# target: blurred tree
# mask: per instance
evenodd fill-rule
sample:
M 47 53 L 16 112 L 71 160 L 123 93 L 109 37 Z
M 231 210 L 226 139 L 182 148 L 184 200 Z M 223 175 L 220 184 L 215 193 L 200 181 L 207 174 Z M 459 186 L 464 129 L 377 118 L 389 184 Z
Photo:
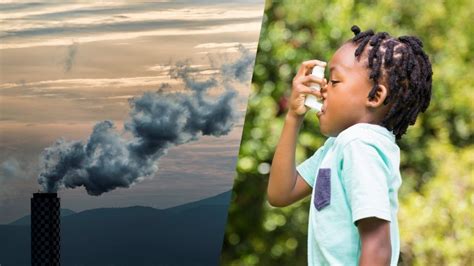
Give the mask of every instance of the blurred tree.
M 415 35 L 421 38 L 433 65 L 433 94 L 430 106 L 398 144 L 401 149 L 401 165 L 403 184 L 399 193 L 400 205 L 399 222 L 404 265 L 469 265 L 474 263 L 473 215 L 474 195 L 473 164 L 474 150 L 473 143 L 474 79 L 472 75 L 474 52 L 474 27 L 470 26 L 474 15 L 474 2 L 467 0 L 450 1 L 434 0 L 370 1 L 330 0 L 293 2 L 295 1 L 266 1 L 264 15 L 242 140 L 232 198 L 221 259 L 222 265 L 306 265 L 307 224 L 309 203 L 308 198 L 286 208 L 273 208 L 266 202 L 266 189 L 271 160 L 281 131 L 286 110 L 286 99 L 290 91 L 291 81 L 302 61 L 312 59 L 329 61 L 332 55 L 343 42 L 352 37 L 351 26 L 356 24 L 363 30 L 388 31 L 392 36 Z M 326 139 L 319 132 L 318 122 L 314 113 L 308 113 L 300 133 L 296 156 L 298 163 L 309 157 Z

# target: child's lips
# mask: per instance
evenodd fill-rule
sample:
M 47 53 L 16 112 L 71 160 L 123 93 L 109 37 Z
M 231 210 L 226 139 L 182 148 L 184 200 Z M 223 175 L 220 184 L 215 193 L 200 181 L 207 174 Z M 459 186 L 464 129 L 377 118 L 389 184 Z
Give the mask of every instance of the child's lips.
M 317 114 L 318 118 L 325 114 L 326 112 L 326 107 L 324 104 L 321 109 L 321 111 L 317 112 Z

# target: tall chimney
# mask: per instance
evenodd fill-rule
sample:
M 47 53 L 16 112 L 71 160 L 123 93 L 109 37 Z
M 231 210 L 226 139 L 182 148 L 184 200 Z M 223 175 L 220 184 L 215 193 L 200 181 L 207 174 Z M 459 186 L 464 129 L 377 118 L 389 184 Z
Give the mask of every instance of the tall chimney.
M 31 199 L 31 260 L 32 266 L 48 265 L 49 266 L 60 266 L 60 200 L 57 196 L 57 193 L 34 193 Z

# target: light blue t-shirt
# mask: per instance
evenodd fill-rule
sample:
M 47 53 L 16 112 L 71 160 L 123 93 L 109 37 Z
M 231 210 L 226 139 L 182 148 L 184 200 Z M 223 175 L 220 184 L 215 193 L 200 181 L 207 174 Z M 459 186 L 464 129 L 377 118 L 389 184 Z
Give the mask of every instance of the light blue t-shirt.
M 309 214 L 308 243 L 308 265 L 358 265 L 361 249 L 360 236 L 355 222 L 360 219 L 370 217 L 376 217 L 390 222 L 391 254 L 391 265 L 397 265 L 400 249 L 398 224 L 397 220 L 398 202 L 397 192 L 402 182 L 399 169 L 400 157 L 399 147 L 395 144 L 395 136 L 384 127 L 374 124 L 360 123 L 352 126 L 343 131 L 336 137 L 330 137 L 313 155 L 298 166 L 297 171 L 313 189 Z

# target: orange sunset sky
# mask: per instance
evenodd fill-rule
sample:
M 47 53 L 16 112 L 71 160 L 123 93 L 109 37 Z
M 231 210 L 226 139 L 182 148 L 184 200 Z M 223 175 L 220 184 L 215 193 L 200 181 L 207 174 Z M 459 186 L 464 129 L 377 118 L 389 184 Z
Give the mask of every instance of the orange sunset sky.
M 96 122 L 104 120 L 113 120 L 120 132 L 130 110 L 128 99 L 159 88 L 162 83 L 170 83 L 169 91 L 183 91 L 182 81 L 170 79 L 168 72 L 176 63 L 185 61 L 194 68 L 196 78 L 206 78 L 219 72 L 219 65 L 239 57 L 238 44 L 242 45 L 255 55 L 262 19 L 264 1 L 190 1 L 170 1 L 139 2 L 133 1 L 56 2 L 36 3 L 0 1 L 0 156 L 0 223 L 7 223 L 27 214 L 32 193 L 39 189 L 36 179 L 39 172 L 38 161 L 42 150 L 61 137 L 67 140 L 86 140 Z M 250 89 L 250 77 L 247 83 L 236 85 L 238 95 L 234 105 L 239 115 L 230 134 L 220 137 L 202 137 L 197 141 L 172 148 L 158 162 L 159 169 L 155 176 L 144 180 L 127 189 L 117 189 L 97 197 L 87 195 L 83 188 L 60 190 L 62 207 L 77 211 L 101 207 L 117 207 L 138 205 L 165 208 L 208 197 L 230 190 L 235 173 L 235 164 L 241 137 L 243 118 Z M 211 96 L 219 95 L 220 89 L 210 91 Z

